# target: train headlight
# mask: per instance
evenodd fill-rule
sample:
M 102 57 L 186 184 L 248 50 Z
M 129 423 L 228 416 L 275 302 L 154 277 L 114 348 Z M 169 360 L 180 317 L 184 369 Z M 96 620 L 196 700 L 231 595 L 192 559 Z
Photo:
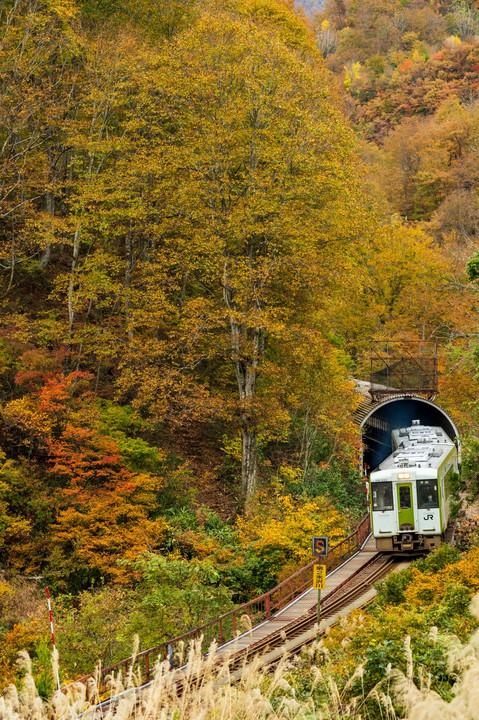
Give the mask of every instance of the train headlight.
M 398 479 L 409 479 L 411 478 L 411 474 L 409 473 L 398 473 L 397 476 Z

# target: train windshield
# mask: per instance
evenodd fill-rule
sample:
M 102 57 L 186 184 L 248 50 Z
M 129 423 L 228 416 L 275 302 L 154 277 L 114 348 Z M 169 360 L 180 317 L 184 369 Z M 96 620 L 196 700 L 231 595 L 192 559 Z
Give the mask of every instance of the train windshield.
M 425 480 L 417 480 L 417 491 L 418 509 L 439 508 L 437 480 L 435 479 L 429 479 Z
M 393 510 L 393 503 L 392 482 L 376 482 L 371 484 L 373 511 Z

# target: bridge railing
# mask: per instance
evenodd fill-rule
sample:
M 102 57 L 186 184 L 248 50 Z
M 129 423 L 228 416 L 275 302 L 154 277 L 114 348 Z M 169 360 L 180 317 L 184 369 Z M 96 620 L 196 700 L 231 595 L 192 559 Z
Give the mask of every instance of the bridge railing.
M 169 660 L 172 668 L 181 665 L 187 649 L 191 643 L 201 644 L 201 652 L 206 653 L 214 640 L 221 645 L 233 640 L 245 632 L 265 621 L 281 610 L 311 587 L 313 583 L 313 568 L 323 558 L 316 558 L 268 592 L 241 605 L 211 621 L 184 634 L 146 650 L 106 668 L 101 668 L 96 672 L 80 678 L 65 688 L 71 687 L 76 683 L 85 683 L 91 701 L 96 701 L 109 697 L 117 683 L 115 678 L 121 677 L 124 684 L 130 673 L 132 680 L 127 684 L 138 686 L 147 683 L 152 679 L 155 666 L 158 661 Z M 366 515 L 352 534 L 330 548 L 326 560 L 327 572 L 336 568 L 360 549 L 370 532 L 370 517 Z

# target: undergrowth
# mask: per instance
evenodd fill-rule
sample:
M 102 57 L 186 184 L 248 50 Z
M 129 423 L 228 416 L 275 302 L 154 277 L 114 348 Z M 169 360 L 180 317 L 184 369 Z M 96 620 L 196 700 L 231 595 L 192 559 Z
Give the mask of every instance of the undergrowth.
M 132 669 L 124 679 L 120 676 L 111 679 L 111 694 L 123 693 L 114 706 L 102 716 L 108 720 L 192 720 L 344 720 L 477 720 L 479 705 L 479 629 L 466 644 L 451 636 L 446 643 L 440 639 L 436 627 L 428 631 L 427 641 L 436 644 L 446 669 L 455 679 L 450 698 L 445 699 L 432 689 L 431 675 L 415 666 L 410 637 L 406 635 L 401 642 L 403 670 L 390 661 L 387 665 L 385 676 L 368 690 L 364 682 L 365 669 L 363 664 L 358 664 L 342 688 L 327 665 L 328 650 L 323 640 L 318 640 L 298 657 L 284 657 L 272 673 L 261 667 L 261 658 L 255 658 L 236 681 L 230 670 L 227 660 L 219 664 L 214 646 L 205 660 L 193 646 L 189 651 L 184 672 L 182 693 L 178 693 L 176 683 L 177 675 L 169 670 L 168 662 L 157 665 L 153 683 L 142 695 L 139 704 L 133 689 L 139 680 Z M 55 692 L 49 703 L 41 698 L 35 684 L 28 655 L 23 652 L 22 659 L 26 672 L 21 691 L 12 684 L 0 699 L 0 716 L 6 720 L 49 720 L 53 715 L 58 720 L 69 720 L 83 713 L 82 718 L 93 718 L 96 710 L 86 702 L 86 686 L 77 684 L 64 692 Z M 479 619 L 479 594 L 471 602 L 470 612 Z M 203 679 L 197 680 L 201 670 Z

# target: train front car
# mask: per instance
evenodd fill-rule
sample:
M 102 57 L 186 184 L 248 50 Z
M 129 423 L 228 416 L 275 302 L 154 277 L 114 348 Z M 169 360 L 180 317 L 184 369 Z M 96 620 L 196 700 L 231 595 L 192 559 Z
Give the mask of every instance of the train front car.
M 443 539 L 449 518 L 449 498 L 447 478 L 449 473 L 458 471 L 457 448 L 441 427 L 422 426 L 416 419 L 411 427 L 394 430 L 392 434 L 394 452 L 383 461 L 370 476 L 371 519 L 372 529 L 378 551 L 387 552 L 414 552 L 425 551 L 438 546 Z

